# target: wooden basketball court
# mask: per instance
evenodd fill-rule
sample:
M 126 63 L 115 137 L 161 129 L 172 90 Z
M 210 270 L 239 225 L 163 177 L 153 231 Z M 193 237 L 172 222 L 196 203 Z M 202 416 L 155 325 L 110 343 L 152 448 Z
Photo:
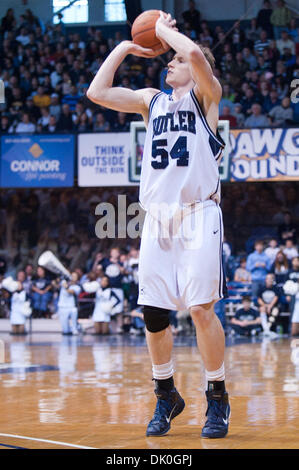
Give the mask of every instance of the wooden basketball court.
M 53 449 L 95 448 L 102 449 L 299 449 L 299 367 L 291 362 L 290 338 L 271 340 L 235 341 L 228 345 L 226 352 L 227 385 L 232 409 L 230 431 L 226 439 L 206 440 L 199 438 L 206 408 L 204 392 L 203 369 L 194 338 L 176 338 L 174 351 L 177 368 L 175 384 L 187 403 L 183 413 L 172 422 L 172 427 L 168 435 L 163 437 L 145 437 L 145 429 L 155 407 L 151 369 L 144 338 L 137 338 L 130 336 L 115 336 L 100 338 L 90 335 L 71 337 L 45 333 L 24 337 L 15 337 L 5 333 L 0 338 L 5 341 L 5 363 L 0 365 L 0 448 Z

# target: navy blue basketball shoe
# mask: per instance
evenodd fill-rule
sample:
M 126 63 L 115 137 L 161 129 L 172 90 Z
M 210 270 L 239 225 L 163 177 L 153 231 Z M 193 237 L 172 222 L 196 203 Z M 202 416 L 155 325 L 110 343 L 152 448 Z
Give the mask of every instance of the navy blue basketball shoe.
M 170 392 L 160 389 L 155 389 L 155 393 L 157 397 L 157 403 L 153 418 L 148 425 L 146 433 L 147 436 L 160 436 L 164 435 L 169 431 L 170 427 L 171 420 L 180 414 L 183 410 L 185 406 L 185 403 L 183 399 L 174 387 Z
M 202 431 L 201 438 L 221 438 L 225 437 L 228 431 L 230 411 L 230 407 L 227 392 L 217 391 L 213 390 L 211 391 L 206 391 L 206 395 L 208 403 L 208 407 L 206 413 L 207 419 Z

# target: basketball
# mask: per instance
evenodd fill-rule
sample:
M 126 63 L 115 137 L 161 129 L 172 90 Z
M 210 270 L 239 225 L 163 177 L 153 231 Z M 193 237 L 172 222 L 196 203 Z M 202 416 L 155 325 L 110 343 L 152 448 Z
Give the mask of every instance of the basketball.
M 161 52 L 161 48 L 163 47 L 160 41 L 156 36 L 155 32 L 155 28 L 156 22 L 160 16 L 160 10 L 147 10 L 138 16 L 135 20 L 132 26 L 131 32 L 132 38 L 134 43 L 139 45 L 145 48 L 149 48 L 157 52 L 158 56 Z

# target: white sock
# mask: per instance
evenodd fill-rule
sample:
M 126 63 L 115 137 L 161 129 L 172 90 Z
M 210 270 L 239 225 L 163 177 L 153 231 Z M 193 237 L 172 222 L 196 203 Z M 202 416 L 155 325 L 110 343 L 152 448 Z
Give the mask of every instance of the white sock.
M 205 370 L 206 386 L 206 391 L 208 388 L 208 382 L 211 381 L 224 381 L 225 379 L 225 369 L 224 362 L 221 367 L 217 370 L 213 371 L 209 371 Z
M 267 320 L 267 314 L 265 313 L 261 313 L 261 319 L 262 327 L 265 332 L 269 332 L 270 328 L 270 325 Z
M 153 378 L 157 380 L 164 380 L 169 378 L 172 377 L 175 371 L 175 370 L 172 358 L 171 361 L 165 364 L 157 365 L 153 364 L 152 366 Z

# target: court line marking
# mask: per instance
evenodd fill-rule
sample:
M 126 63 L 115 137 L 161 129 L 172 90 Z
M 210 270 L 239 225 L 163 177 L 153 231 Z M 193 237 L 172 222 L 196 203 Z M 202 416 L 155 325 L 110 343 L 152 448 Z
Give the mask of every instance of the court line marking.
M 42 442 L 55 444 L 62 445 L 70 447 L 78 448 L 83 449 L 96 449 L 96 448 L 84 446 L 58 441 L 49 440 L 45 439 L 31 437 L 18 435 L 10 434 L 0 433 L 0 436 L 6 437 L 10 437 L 14 438 L 19 439 L 29 440 Z
M 19 449 L 23 449 L 27 450 L 28 448 L 21 447 L 7 444 L 0 443 L 0 446 L 8 448 Z

